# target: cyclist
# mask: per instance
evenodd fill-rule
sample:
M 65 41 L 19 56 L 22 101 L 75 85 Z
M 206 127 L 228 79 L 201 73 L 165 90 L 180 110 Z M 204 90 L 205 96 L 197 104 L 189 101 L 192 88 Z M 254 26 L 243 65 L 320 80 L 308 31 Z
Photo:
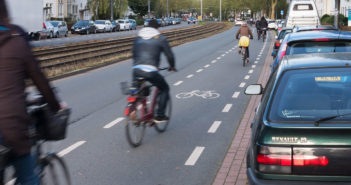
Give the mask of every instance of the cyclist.
M 160 61 L 161 52 L 164 52 L 168 60 L 169 66 L 169 71 L 175 72 L 175 59 L 172 51 L 167 40 L 158 30 L 159 25 L 155 19 L 151 19 L 148 26 L 144 28 L 139 31 L 138 36 L 135 40 L 133 44 L 133 77 L 134 87 L 137 77 L 142 77 L 144 78 L 155 86 L 160 90 L 159 94 L 160 98 L 158 102 L 158 110 L 156 110 L 155 121 L 157 123 L 168 121 L 170 119 L 165 115 L 165 111 L 169 97 L 169 87 L 163 76 L 159 74 L 158 69 Z
M 11 149 L 10 163 L 14 166 L 17 178 L 17 182 L 23 185 L 39 185 L 39 177 L 35 172 L 36 164 L 35 157 L 31 155 L 31 142 L 27 132 L 30 122 L 26 111 L 25 94 L 25 78 L 30 78 L 42 94 L 53 112 L 57 112 L 62 108 L 56 98 L 51 88 L 47 79 L 41 71 L 38 63 L 35 59 L 31 51 L 29 44 L 26 40 L 21 28 L 10 24 L 4 0 L 0 0 L 0 126 L 1 144 Z
M 266 31 L 268 26 L 268 23 L 264 16 L 262 16 L 259 24 L 260 31 L 261 29 L 259 36 L 258 34 L 259 39 L 262 34 L 262 31 L 264 35 L 266 35 Z M 265 29 L 264 31 L 262 30 Z
M 239 39 L 239 35 L 241 37 L 245 36 L 250 38 L 253 39 L 253 35 L 250 29 L 247 24 L 248 23 L 244 23 L 239 29 L 236 34 L 236 39 Z M 247 57 L 246 62 L 249 63 L 249 47 L 245 47 L 248 49 L 246 49 Z M 242 48 L 240 45 L 238 52 L 240 54 L 241 54 L 241 50 Z
M 255 24 L 257 32 L 257 35 L 259 35 L 260 31 L 260 25 L 259 27 L 260 21 L 261 20 L 256 20 Z M 258 38 L 259 40 L 259 37 Z

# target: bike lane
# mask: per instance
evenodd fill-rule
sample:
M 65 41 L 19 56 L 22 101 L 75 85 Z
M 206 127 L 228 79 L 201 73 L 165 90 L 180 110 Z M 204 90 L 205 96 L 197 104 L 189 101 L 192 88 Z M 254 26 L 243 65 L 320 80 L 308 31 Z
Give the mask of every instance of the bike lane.
M 244 185 L 248 184 L 246 172 L 246 156 L 247 150 L 249 146 L 249 142 L 251 137 L 251 130 L 250 125 L 255 115 L 255 109 L 259 104 L 261 99 L 261 95 L 257 96 L 252 96 L 247 107 L 234 136 L 231 144 L 228 149 L 224 159 L 220 168 L 213 182 L 213 185 Z M 269 55 L 266 55 L 265 62 L 258 80 L 256 84 L 262 84 L 264 88 L 271 72 L 270 64 L 273 62 L 273 58 Z M 268 54 L 271 53 L 272 52 L 273 42 L 269 46 Z

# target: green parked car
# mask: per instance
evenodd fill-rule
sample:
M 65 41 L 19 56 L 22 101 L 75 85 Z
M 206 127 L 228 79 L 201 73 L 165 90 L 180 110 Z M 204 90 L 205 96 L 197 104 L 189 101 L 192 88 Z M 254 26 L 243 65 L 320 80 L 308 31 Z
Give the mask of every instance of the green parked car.
M 283 185 L 346 184 L 351 184 L 351 53 L 339 53 L 321 54 L 314 54 L 291 55 L 284 58 L 278 68 L 271 76 L 265 88 L 258 84 L 248 86 L 244 93 L 250 95 L 262 95 L 260 106 L 256 110 L 256 115 L 252 125 L 252 133 L 250 145 L 247 154 L 247 174 L 250 185 Z

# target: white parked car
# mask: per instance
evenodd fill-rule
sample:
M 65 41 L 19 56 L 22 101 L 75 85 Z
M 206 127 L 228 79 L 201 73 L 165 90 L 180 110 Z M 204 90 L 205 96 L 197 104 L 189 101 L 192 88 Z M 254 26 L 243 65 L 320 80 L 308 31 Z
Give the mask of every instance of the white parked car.
M 235 20 L 235 26 L 240 26 L 244 24 L 246 22 L 240 19 L 236 19 L 238 20 Z
M 95 24 L 96 30 L 98 32 L 112 32 L 113 28 L 112 23 L 108 20 L 96 20 L 94 24 Z
M 53 27 L 53 36 L 55 37 L 59 37 L 63 36 L 67 37 L 68 35 L 68 30 L 67 25 L 65 21 L 48 21 Z
M 316 5 L 314 0 L 291 0 L 290 2 L 288 11 L 286 27 L 292 27 L 297 26 L 301 27 L 306 26 L 310 27 L 314 26 L 319 26 L 321 25 Z
M 130 26 L 129 20 L 123 19 L 119 19 L 118 22 L 120 26 L 120 30 L 130 30 L 131 28 L 131 24 Z
M 275 29 L 275 31 L 278 27 L 276 23 L 277 22 L 273 20 L 269 20 L 268 23 L 268 29 Z

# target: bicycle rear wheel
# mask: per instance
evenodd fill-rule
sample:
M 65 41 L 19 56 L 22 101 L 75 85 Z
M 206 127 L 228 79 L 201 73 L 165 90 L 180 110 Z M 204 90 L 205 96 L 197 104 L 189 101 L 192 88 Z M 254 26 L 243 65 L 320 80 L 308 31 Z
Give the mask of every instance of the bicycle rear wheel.
M 71 185 L 71 181 L 69 172 L 67 167 L 63 159 L 58 156 L 54 153 L 52 153 L 47 155 L 47 156 L 40 160 L 41 169 L 40 178 L 41 182 L 40 185 Z
M 135 147 L 139 146 L 142 142 L 145 132 L 146 125 L 145 123 L 140 121 L 141 119 L 141 111 L 144 107 L 142 105 L 140 101 L 137 101 L 131 108 L 130 112 L 127 117 L 126 122 L 125 130 L 128 143 L 133 147 Z
M 170 97 L 169 100 L 168 100 L 165 112 L 165 116 L 166 116 L 170 119 L 166 122 L 159 123 L 155 123 L 155 130 L 160 133 L 164 132 L 167 128 L 171 119 L 172 107 L 172 102 Z M 156 104 L 155 109 L 156 111 L 158 107 L 157 103 L 159 100 L 159 96 L 157 96 Z
M 245 47 L 243 47 L 243 49 L 242 53 L 243 51 L 242 56 L 243 66 L 244 68 L 246 63 L 247 53 L 246 55 L 247 52 Z

